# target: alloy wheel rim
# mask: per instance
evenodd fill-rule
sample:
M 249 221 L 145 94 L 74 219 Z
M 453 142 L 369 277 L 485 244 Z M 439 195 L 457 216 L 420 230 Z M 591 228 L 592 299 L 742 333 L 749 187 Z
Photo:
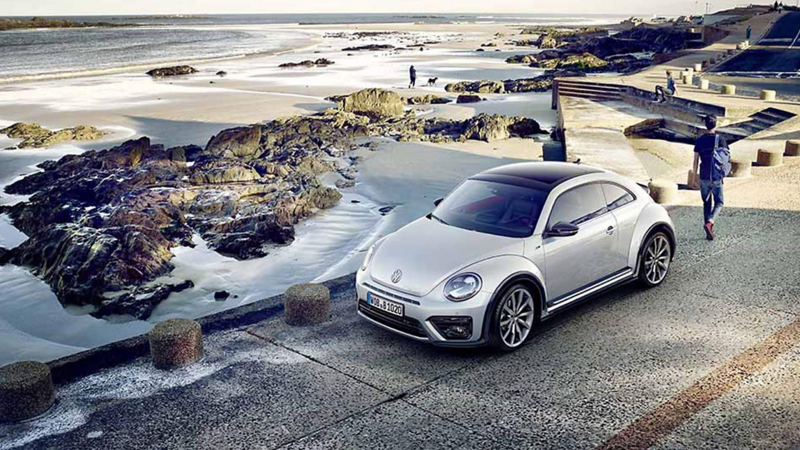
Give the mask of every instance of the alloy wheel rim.
M 654 285 L 662 282 L 667 274 L 670 262 L 670 248 L 669 244 L 664 236 L 658 235 L 651 243 L 646 250 L 645 261 L 645 275 L 648 281 Z
M 528 336 L 532 328 L 534 316 L 534 305 L 532 295 L 526 290 L 521 288 L 511 292 L 506 298 L 502 307 L 500 317 L 500 335 L 504 343 L 510 347 L 516 347 L 522 344 Z

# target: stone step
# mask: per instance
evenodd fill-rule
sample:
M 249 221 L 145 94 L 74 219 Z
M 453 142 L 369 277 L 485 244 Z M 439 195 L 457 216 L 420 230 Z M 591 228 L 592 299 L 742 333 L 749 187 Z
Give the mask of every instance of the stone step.
M 577 93 L 561 93 L 560 95 L 563 97 L 567 97 L 580 98 L 588 100 L 596 101 L 600 102 L 601 101 L 619 101 L 619 98 L 608 96 L 596 95 Z
M 773 123 L 773 125 L 784 121 L 794 117 L 795 115 L 791 113 L 773 108 L 769 108 L 750 116 L 754 118 L 759 118 Z
M 569 87 L 562 87 L 560 86 L 558 90 L 559 94 L 564 93 L 588 94 L 597 95 L 608 96 L 612 96 L 616 98 L 620 98 L 620 93 L 614 92 L 610 92 L 598 90 Z
M 558 81 L 558 89 L 568 89 L 583 90 L 615 94 L 620 95 L 623 91 L 623 89 L 619 87 L 611 85 L 605 85 L 593 83 Z
M 752 116 L 750 121 L 753 125 L 762 126 L 765 128 L 769 128 L 783 121 L 781 120 L 777 120 L 768 116 L 760 116 L 757 114 Z

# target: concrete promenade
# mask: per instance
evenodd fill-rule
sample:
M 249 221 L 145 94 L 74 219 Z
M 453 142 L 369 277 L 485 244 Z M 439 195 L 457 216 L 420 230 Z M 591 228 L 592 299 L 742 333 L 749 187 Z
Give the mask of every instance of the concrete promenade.
M 779 99 L 766 101 L 760 99 L 757 92 L 739 92 L 733 95 L 721 94 L 719 85 L 712 85 L 710 89 L 701 89 L 698 76 L 705 77 L 715 66 L 707 66 L 701 73 L 694 72 L 693 84 L 681 84 L 681 71 L 715 58 L 718 64 L 723 61 L 719 56 L 730 52 L 738 52 L 735 46 L 745 40 L 745 31 L 748 25 L 752 26 L 754 42 L 770 31 L 773 25 L 788 14 L 768 13 L 729 27 L 731 34 L 721 41 L 678 58 L 631 75 L 560 79 L 566 82 L 589 83 L 589 89 L 604 89 L 600 86 L 613 86 L 615 90 L 630 88 L 642 93 L 653 93 L 656 85 L 666 85 L 666 71 L 671 69 L 676 79 L 678 92 L 675 100 L 664 106 L 639 97 L 632 102 L 630 94 L 618 98 L 580 98 L 564 95 L 558 96 L 559 124 L 564 131 L 568 159 L 608 168 L 638 181 L 645 181 L 656 176 L 624 136 L 626 128 L 652 120 L 670 120 L 681 129 L 701 126 L 700 115 L 716 110 L 722 112 L 721 125 L 735 128 L 737 124 L 749 122 L 754 114 L 773 108 L 794 117 L 767 129 L 749 133 L 731 147 L 735 156 L 751 156 L 754 161 L 758 149 L 783 149 L 786 139 L 800 139 L 800 103 L 780 99 L 785 80 L 758 79 L 758 86 L 777 91 Z M 691 166 L 682 167 L 674 172 L 681 175 L 672 181 L 685 183 L 685 173 Z M 725 82 L 723 77 L 713 77 L 718 82 Z
M 0 425 L 0 449 L 234 449 L 367 448 L 371 449 L 520 448 L 641 448 L 686 449 L 798 448 L 800 441 L 800 302 L 800 279 L 797 266 L 800 247 L 800 158 L 789 158 L 782 168 L 755 168 L 752 178 L 726 186 L 726 205 L 718 225 L 719 238 L 711 243 L 703 240 L 699 199 L 671 210 L 680 241 L 672 272 L 664 286 L 649 291 L 630 285 L 588 301 L 542 325 L 530 345 L 510 355 L 496 355 L 483 350 L 445 350 L 404 340 L 357 319 L 354 294 L 349 282 L 334 292 L 333 320 L 314 327 L 290 328 L 277 319 L 212 334 L 205 339 L 206 358 L 196 365 L 168 373 L 154 369 L 147 356 L 58 386 L 58 403 L 47 416 L 22 424 Z

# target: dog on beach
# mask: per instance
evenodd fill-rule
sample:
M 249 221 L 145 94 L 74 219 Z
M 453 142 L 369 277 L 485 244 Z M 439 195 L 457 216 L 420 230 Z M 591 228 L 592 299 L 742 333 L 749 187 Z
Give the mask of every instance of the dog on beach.
M 437 81 L 438 81 L 438 77 L 433 77 L 435 78 L 429 78 L 427 84 L 429 86 L 435 86 Z

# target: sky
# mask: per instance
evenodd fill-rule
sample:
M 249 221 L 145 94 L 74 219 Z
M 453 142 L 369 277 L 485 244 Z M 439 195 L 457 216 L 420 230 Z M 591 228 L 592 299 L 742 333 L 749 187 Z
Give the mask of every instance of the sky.
M 493 0 L 399 0 L 389 1 L 367 0 L 156 0 L 1 0 L 0 16 L 69 15 L 177 14 L 248 13 L 353 13 L 357 12 L 396 13 L 419 12 L 423 13 L 450 12 L 473 13 L 603 13 L 627 15 L 647 15 L 651 14 L 672 15 L 700 14 L 705 10 L 706 1 L 682 0 Z M 717 0 L 709 2 L 711 11 L 724 9 L 748 3 L 739 1 Z

